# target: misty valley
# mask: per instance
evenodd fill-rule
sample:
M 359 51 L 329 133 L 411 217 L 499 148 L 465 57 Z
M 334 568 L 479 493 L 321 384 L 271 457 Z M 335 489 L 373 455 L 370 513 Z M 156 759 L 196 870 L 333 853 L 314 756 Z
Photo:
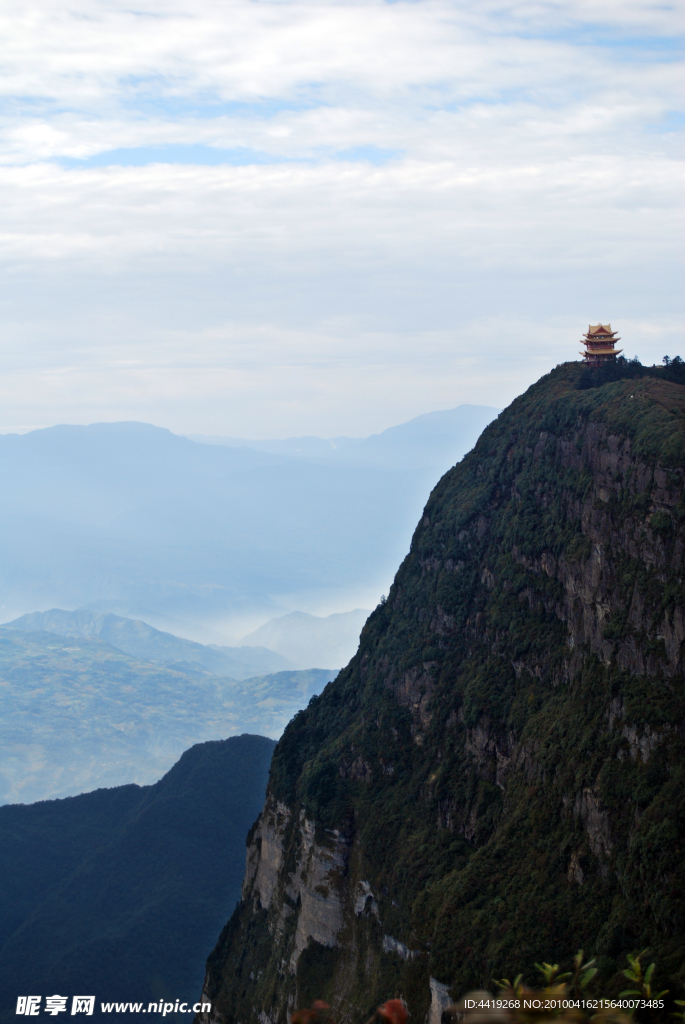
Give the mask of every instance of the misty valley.
M 279 593 L 312 606 L 346 602 L 351 594 L 386 585 L 388 554 L 404 542 L 408 519 L 424 491 L 469 448 L 496 410 L 469 406 L 421 418 L 368 439 L 301 439 L 273 443 L 214 438 L 185 439 L 139 423 L 56 429 L 0 438 L 0 461 L 6 486 L 2 510 L 4 554 L 0 596 L 4 610 L 20 613 L 0 626 L 0 805 L 3 891 L 0 987 L 3 1019 L 15 1016 L 18 989 L 97 988 L 100 998 L 167 999 L 175 993 L 193 1002 L 201 990 L 206 957 L 240 893 L 246 835 L 263 802 L 271 750 L 286 726 L 354 655 L 368 611 L 360 608 L 323 614 L 288 609 Z M 39 937 L 49 926 L 55 939 L 46 947 Z M 365 535 L 374 519 L 374 545 Z
M 353 657 L 368 611 L 358 607 L 325 615 L 287 608 L 299 599 L 314 607 L 347 601 L 351 591 L 388 587 L 387 564 L 393 550 L 406 543 L 407 521 L 427 488 L 471 446 L 496 409 L 465 406 L 444 413 L 431 413 L 367 439 L 300 439 L 273 443 L 226 439 L 190 440 L 144 424 L 102 424 L 89 427 L 59 427 L 25 434 L 0 436 L 0 469 L 2 476 L 0 602 L 7 616 L 0 630 L 0 802 L 26 802 L 72 795 L 97 787 L 155 783 L 191 744 L 247 732 L 278 738 L 287 723 Z

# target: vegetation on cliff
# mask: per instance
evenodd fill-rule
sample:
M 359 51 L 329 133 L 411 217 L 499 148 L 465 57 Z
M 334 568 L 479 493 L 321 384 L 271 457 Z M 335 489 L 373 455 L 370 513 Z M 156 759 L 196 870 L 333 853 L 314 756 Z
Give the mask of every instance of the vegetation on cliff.
M 215 1005 L 215 1021 L 285 1020 L 288 1010 L 321 997 L 343 1021 L 368 1013 L 384 999 L 402 995 L 416 1021 L 467 991 L 526 970 L 533 961 L 552 958 L 561 963 L 580 946 L 594 956 L 604 994 L 618 993 L 625 954 L 649 946 L 659 966 L 658 986 L 680 991 L 685 981 L 685 685 L 683 680 L 685 509 L 685 387 L 675 381 L 646 375 L 579 389 L 582 366 L 567 363 L 541 379 L 485 430 L 474 450 L 435 487 L 389 595 L 368 620 L 354 661 L 289 726 L 275 751 L 265 809 L 253 832 L 243 899 L 208 962 L 206 993 Z

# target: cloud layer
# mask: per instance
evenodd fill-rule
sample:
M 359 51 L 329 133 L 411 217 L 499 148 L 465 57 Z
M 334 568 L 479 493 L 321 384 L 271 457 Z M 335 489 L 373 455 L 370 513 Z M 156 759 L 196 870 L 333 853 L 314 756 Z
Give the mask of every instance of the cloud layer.
M 553 364 L 577 355 L 577 340 L 589 320 L 611 319 L 620 329 L 629 354 L 651 361 L 678 350 L 683 324 L 676 277 L 680 200 L 677 11 L 646 2 L 326 2 L 148 2 L 132 10 L 121 2 L 5 4 L 0 25 L 5 42 L 0 173 L 3 195 L 0 385 L 3 431 L 66 421 L 138 418 L 186 431 L 261 435 L 367 433 L 424 411 L 473 400 L 502 405 Z

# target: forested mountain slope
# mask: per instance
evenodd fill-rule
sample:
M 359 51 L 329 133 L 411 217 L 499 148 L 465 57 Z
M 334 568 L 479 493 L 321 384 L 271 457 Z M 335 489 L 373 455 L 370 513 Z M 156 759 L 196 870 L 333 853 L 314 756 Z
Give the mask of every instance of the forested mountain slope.
M 216 1022 L 285 1022 L 288 1009 L 321 997 L 331 1004 L 336 1021 L 363 1019 L 386 997 L 405 996 L 414 1021 L 466 989 L 529 971 L 534 961 L 567 962 L 579 947 L 598 957 L 603 991 L 624 989 L 624 952 L 649 946 L 661 969 L 656 987 L 682 988 L 685 978 L 685 688 L 683 679 L 685 508 L 685 386 L 652 376 L 578 390 L 582 366 L 567 363 L 541 379 L 486 428 L 474 450 L 434 488 L 387 600 L 367 620 L 356 658 L 288 727 L 275 752 L 264 811 L 251 834 L 243 898 L 209 960 L 205 988 Z
M 246 735 L 192 746 L 160 781 L 151 787 L 121 786 L 65 799 L 0 807 L 0 1021 L 16 1020 L 17 995 L 96 994 L 96 1018 L 113 1019 L 99 1012 L 102 1001 L 188 1000 L 192 1006 L 202 979 L 203 961 L 224 915 L 230 912 L 239 896 L 246 834 L 263 800 L 274 741 L 260 736 Z M 147 1018 L 128 1012 L 125 1019 L 131 1022 Z

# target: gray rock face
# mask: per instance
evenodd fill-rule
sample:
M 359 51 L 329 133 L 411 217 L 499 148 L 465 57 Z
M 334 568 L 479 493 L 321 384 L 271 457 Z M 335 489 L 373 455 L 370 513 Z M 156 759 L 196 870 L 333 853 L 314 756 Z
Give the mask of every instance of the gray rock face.
M 343 925 L 343 903 L 347 894 L 341 891 L 340 881 L 349 860 L 349 848 L 344 838 L 337 834 L 327 835 L 325 844 L 317 843 L 314 824 L 306 819 L 303 811 L 293 823 L 290 808 L 278 802 L 267 804 L 258 822 L 248 849 L 246 873 L 242 894 L 243 900 L 252 901 L 255 908 L 271 912 L 270 928 L 275 935 L 283 936 L 286 919 L 295 916 L 295 928 L 290 944 L 284 948 L 284 957 L 292 974 L 296 971 L 299 958 L 311 939 L 323 947 L 336 946 Z M 286 844 L 296 846 L 297 856 L 293 871 L 285 870 Z
M 430 986 L 431 1000 L 427 1024 L 441 1024 L 442 1014 L 444 1011 L 453 1001 L 450 994 L 449 986 L 438 982 L 435 978 L 430 977 L 429 982 Z

